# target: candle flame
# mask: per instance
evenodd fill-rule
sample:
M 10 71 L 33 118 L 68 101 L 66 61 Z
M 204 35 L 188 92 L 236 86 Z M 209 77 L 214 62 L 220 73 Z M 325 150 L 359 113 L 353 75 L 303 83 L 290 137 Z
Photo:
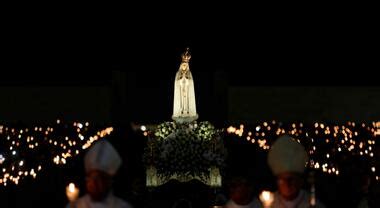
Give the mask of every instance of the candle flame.
M 70 183 L 69 186 L 69 192 L 73 192 L 71 193 L 75 192 L 75 184 L 74 183 Z
M 268 191 L 263 191 L 262 195 L 264 200 L 266 201 L 270 200 L 270 192 Z
M 262 191 L 262 192 L 259 197 L 259 198 L 263 204 L 265 208 L 266 207 L 271 206 L 273 201 L 274 201 L 274 197 L 273 193 L 272 193 L 269 191 Z

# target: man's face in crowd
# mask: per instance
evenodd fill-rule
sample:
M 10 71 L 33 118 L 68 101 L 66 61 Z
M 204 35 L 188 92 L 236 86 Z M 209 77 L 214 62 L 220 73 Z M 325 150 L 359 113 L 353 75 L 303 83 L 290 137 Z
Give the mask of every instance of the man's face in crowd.
M 277 180 L 278 190 L 280 194 L 284 199 L 288 200 L 292 200 L 296 198 L 297 197 L 302 186 L 303 181 L 301 175 L 296 173 L 286 172 L 287 173 L 282 173 L 277 176 Z
M 251 203 L 253 191 L 251 185 L 246 181 L 239 181 L 231 187 L 230 188 L 230 198 L 236 203 L 240 205 L 245 205 Z
M 112 177 L 106 173 L 102 171 L 97 170 L 93 170 L 89 172 L 88 172 L 86 176 L 86 186 L 87 192 L 90 196 L 93 201 L 101 201 L 105 199 L 109 193 L 111 189 L 112 181 Z

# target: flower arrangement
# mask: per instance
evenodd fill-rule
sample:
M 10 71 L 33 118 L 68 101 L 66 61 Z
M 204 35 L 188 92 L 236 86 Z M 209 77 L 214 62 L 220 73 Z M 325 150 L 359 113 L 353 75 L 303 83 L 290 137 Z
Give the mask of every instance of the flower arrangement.
M 226 152 L 220 135 L 220 131 L 216 129 L 211 123 L 206 121 L 198 123 L 195 120 L 194 122 L 181 124 L 173 122 L 165 122 L 159 125 L 152 136 L 150 137 L 144 153 L 144 161 L 147 166 L 153 166 L 156 168 L 157 174 L 162 179 L 167 180 L 174 175 L 178 175 L 193 178 L 197 177 L 203 180 L 207 180 L 209 176 L 210 168 L 215 167 L 220 169 L 224 167 Z

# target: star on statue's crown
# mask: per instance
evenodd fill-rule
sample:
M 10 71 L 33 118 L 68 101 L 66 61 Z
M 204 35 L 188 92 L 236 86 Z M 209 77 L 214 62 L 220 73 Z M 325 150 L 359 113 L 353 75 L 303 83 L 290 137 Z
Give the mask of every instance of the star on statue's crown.
M 187 48 L 185 52 L 186 53 L 183 53 L 181 57 L 182 57 L 182 62 L 187 63 L 189 63 L 189 61 L 191 57 L 191 56 L 189 52 L 189 48 Z

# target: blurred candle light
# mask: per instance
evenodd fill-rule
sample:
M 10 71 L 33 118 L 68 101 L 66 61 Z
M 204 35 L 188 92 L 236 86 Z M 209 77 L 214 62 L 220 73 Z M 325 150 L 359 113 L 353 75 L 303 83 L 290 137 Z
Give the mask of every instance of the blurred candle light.
M 66 188 L 66 194 L 69 201 L 71 203 L 77 200 L 77 199 L 79 195 L 79 190 L 75 185 L 74 183 L 70 183 Z
M 272 204 L 274 200 L 274 194 L 272 192 L 268 191 L 264 191 L 266 190 L 262 191 L 260 195 L 259 194 L 259 198 L 265 208 L 267 208 L 271 207 Z

